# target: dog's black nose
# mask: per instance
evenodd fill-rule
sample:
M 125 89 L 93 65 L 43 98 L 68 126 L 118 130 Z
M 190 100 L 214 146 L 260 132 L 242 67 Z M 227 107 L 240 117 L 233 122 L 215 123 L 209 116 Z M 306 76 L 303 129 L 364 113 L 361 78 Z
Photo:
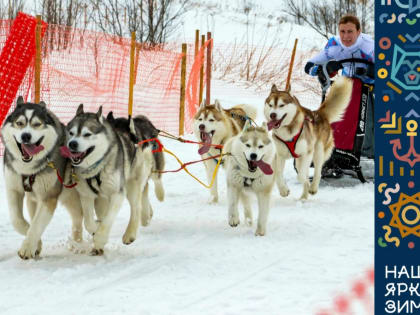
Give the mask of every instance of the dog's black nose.
M 24 133 L 21 135 L 21 139 L 23 143 L 29 143 L 31 139 L 31 134 L 29 133 Z
M 277 114 L 273 112 L 273 113 L 270 114 L 270 118 L 273 120 L 275 120 L 277 116 Z
M 76 141 L 70 141 L 68 145 L 71 150 L 76 151 L 77 151 L 78 147 L 78 142 Z
M 199 126 L 199 130 L 202 131 L 206 130 L 205 129 L 205 125 L 204 124 L 200 124 Z
M 250 159 L 252 160 L 256 160 L 257 158 L 257 154 L 253 153 L 250 154 Z

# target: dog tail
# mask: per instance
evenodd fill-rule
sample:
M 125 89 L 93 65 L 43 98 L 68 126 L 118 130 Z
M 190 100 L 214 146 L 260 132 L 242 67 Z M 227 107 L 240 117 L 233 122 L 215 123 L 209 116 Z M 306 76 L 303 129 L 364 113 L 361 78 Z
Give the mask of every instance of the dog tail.
M 341 76 L 334 82 L 325 100 L 317 112 L 321 115 L 325 117 L 330 123 L 336 122 L 341 120 L 344 113 L 351 99 L 353 83 L 352 80 L 344 76 Z
M 247 116 L 251 118 L 253 120 L 255 120 L 257 115 L 257 111 L 255 107 L 247 104 L 242 104 L 232 107 L 234 108 L 238 108 L 244 110 Z

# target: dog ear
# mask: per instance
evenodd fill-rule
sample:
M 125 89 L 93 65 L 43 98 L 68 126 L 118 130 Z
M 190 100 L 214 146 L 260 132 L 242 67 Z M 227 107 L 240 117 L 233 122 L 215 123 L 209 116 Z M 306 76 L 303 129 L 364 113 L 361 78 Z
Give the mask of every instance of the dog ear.
M 110 111 L 107 116 L 106 119 L 108 121 L 111 123 L 112 123 L 116 120 L 115 119 L 113 115 L 113 111 Z
M 83 104 L 80 104 L 78 108 L 77 107 L 76 116 L 80 115 L 84 113 L 83 106 Z
M 271 92 L 275 92 L 273 93 L 278 92 L 278 90 L 275 84 L 273 84 L 271 90 Z
M 102 110 L 102 106 L 100 106 L 97 113 L 96 114 L 98 120 L 102 125 L 103 121 Z
M 40 101 L 39 104 L 42 108 L 46 108 L 46 103 L 44 101 Z
M 206 99 L 203 98 L 203 99 L 200 105 L 200 109 L 204 108 L 206 105 Z
M 17 100 L 17 106 L 24 104 L 24 100 L 22 96 L 19 96 Z
M 219 101 L 219 100 L 216 99 L 215 101 L 215 105 L 214 103 L 216 109 L 219 111 L 221 111 L 222 110 L 221 105 Z
M 134 121 L 132 117 L 131 116 L 130 114 L 128 119 L 129 125 L 129 129 L 130 133 L 133 133 L 131 134 L 136 135 L 136 131 Z

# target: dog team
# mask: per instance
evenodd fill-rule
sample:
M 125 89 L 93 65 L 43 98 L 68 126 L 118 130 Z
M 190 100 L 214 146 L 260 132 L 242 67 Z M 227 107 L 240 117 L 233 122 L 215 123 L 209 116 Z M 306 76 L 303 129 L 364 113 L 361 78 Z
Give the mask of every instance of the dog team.
M 72 239 L 76 242 L 83 242 L 83 225 L 93 239 L 92 255 L 102 255 L 114 220 L 126 196 L 130 206 L 130 218 L 122 240 L 125 245 L 135 241 L 139 225 L 147 226 L 154 214 L 148 196 L 150 178 L 154 182 L 155 194 L 159 201 L 163 201 L 165 195 L 161 175 L 165 164 L 162 152 L 153 152 L 152 141 L 138 145 L 139 141 L 157 138 L 159 132 L 145 116 L 114 118 L 112 111 L 106 118 L 102 115 L 102 107 L 95 113 L 85 112 L 82 103 L 73 118 L 65 127 L 43 102 L 37 104 L 27 103 L 19 96 L 15 110 L 5 118 L 1 131 L 2 141 L 5 147 L 4 158 L 4 173 L 9 211 L 14 230 L 26 237 L 17 254 L 23 259 L 38 258 L 42 249 L 41 237 L 52 217 L 59 201 L 65 206 L 72 218 Z M 283 176 L 285 160 L 295 158 L 299 181 L 303 184 L 302 200 L 317 192 L 321 176 L 322 165 L 329 157 L 334 147 L 334 141 L 330 124 L 340 120 L 351 98 L 352 81 L 341 76 L 333 85 L 327 97 L 318 110 L 314 111 L 304 108 L 290 91 L 279 91 L 274 84 L 264 104 L 264 114 L 266 121 L 260 126 L 255 125 L 256 110 L 248 105 L 238 105 L 230 109 L 223 109 L 217 100 L 211 105 L 201 104 L 194 118 L 194 133 L 201 143 L 199 153 L 204 158 L 223 154 L 222 164 L 226 171 L 228 204 L 228 224 L 233 227 L 239 224 L 238 204 L 240 199 L 243 204 L 246 224 L 251 225 L 253 221 L 250 200 L 251 191 L 256 194 L 259 208 L 256 235 L 265 236 L 271 193 L 275 182 L 282 197 L 288 196 L 289 190 Z M 208 181 L 212 179 L 218 161 L 215 157 L 204 162 Z M 212 202 L 218 202 L 217 177 L 210 191 Z M 30 223 L 23 216 L 23 204 L 25 197 Z M 310 183 L 308 172 L 312 162 L 314 166 L 314 177 Z M 223 150 L 215 148 L 214 144 L 223 145 Z

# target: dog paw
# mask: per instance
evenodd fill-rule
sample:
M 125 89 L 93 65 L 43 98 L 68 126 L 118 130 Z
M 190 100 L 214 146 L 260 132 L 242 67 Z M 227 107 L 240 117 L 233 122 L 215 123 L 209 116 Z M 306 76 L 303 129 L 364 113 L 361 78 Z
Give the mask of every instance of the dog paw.
M 67 246 L 68 250 L 69 250 L 75 254 L 85 254 L 89 252 L 91 245 L 90 243 L 82 240 L 78 241 L 77 241 L 73 239 L 69 238 L 67 242 Z
M 23 244 L 18 252 L 19 257 L 24 260 L 26 260 L 39 257 L 39 255 L 42 249 L 42 242 L 40 241 L 39 240 L 38 245 L 32 244 L 28 240 L 24 240 Z
M 308 199 L 308 193 L 304 193 L 300 196 L 299 201 L 307 201 Z
M 279 187 L 280 195 L 283 197 L 287 197 L 289 195 L 290 191 L 287 185 L 283 185 Z
M 232 216 L 229 220 L 229 225 L 232 227 L 237 227 L 239 225 L 240 221 L 238 217 L 234 217 Z
M 309 189 L 309 193 L 313 195 L 315 195 L 317 193 L 318 189 L 318 187 L 314 187 L 312 185 Z
M 100 249 L 93 248 L 90 253 L 91 256 L 102 256 L 104 253 L 104 249 L 102 248 L 98 248 Z
M 125 233 L 122 239 L 123 244 L 128 245 L 132 243 L 136 240 L 136 236 L 135 236 L 130 233 Z
M 144 226 L 148 226 L 150 223 L 151 219 L 151 215 L 147 212 L 142 212 L 141 215 L 141 225 Z
M 214 204 L 218 203 L 218 196 L 212 196 L 209 201 L 210 204 Z
M 246 225 L 248 226 L 252 226 L 253 222 L 252 217 L 246 217 L 245 220 Z
M 264 229 L 259 227 L 258 227 L 256 231 L 255 232 L 255 236 L 265 236 L 266 230 L 265 232 L 265 227 Z
M 94 235 L 98 228 L 99 224 L 99 223 L 94 221 L 90 222 L 89 223 L 86 219 L 84 222 L 85 223 L 85 227 L 88 232 L 90 235 Z

